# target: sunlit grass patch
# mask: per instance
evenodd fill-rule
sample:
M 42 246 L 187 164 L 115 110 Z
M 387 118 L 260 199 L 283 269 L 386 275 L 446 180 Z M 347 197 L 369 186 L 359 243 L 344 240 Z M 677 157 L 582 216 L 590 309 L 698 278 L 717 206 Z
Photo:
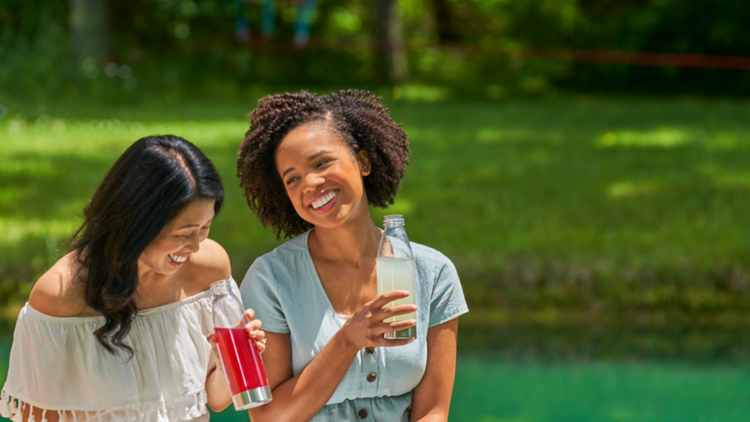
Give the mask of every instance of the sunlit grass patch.
M 607 188 L 607 195 L 612 198 L 624 198 L 636 196 L 641 196 L 654 194 L 659 192 L 662 188 L 660 183 L 656 181 L 621 181 L 609 185 Z
M 600 136 L 597 140 L 597 145 L 603 147 L 610 147 L 619 146 L 626 147 L 647 148 L 651 147 L 656 148 L 671 148 L 681 146 L 691 141 L 693 138 L 692 134 L 687 131 L 675 128 L 659 128 L 654 130 L 642 132 L 638 131 L 624 131 L 608 132 Z
M 537 138 L 540 135 L 537 130 L 533 130 L 529 128 L 519 128 L 515 127 L 507 128 L 482 127 L 477 130 L 473 138 L 480 143 L 487 143 L 489 144 L 501 142 L 519 142 L 541 140 Z
M 28 237 L 43 237 L 64 238 L 70 236 L 77 227 L 80 222 L 76 219 L 36 219 L 0 218 L 0 245 L 12 247 Z
M 29 176 L 49 175 L 54 171 L 51 163 L 43 157 L 33 157 L 35 158 L 19 159 L 7 159 L 0 162 L 0 174 L 7 175 L 20 175 L 25 174 Z
M 28 123 L 24 120 L 15 119 L 5 123 L 0 122 L 0 134 L 5 128 L 7 134 L 0 146 L 0 154 L 19 153 L 42 153 L 46 154 L 71 152 L 82 155 L 95 155 L 102 152 L 100 148 L 125 150 L 134 140 L 145 136 L 171 134 L 183 137 L 198 145 L 207 146 L 222 144 L 228 139 L 240 141 L 250 125 L 242 119 L 211 121 L 176 121 L 154 122 L 122 121 L 118 119 L 84 120 L 74 121 L 49 118 Z M 55 131 L 53 122 L 58 122 L 62 129 Z M 104 153 L 111 156 L 111 150 Z
M 395 86 L 393 89 L 393 98 L 396 100 L 414 101 L 429 102 L 434 102 L 447 99 L 450 93 L 450 92 L 446 87 L 411 84 L 400 86 Z

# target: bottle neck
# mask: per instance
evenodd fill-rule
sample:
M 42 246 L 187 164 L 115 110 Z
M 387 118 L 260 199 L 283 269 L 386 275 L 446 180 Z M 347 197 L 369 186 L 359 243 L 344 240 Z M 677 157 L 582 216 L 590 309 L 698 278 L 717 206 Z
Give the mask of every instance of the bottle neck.
M 404 225 L 404 219 L 403 215 L 387 215 L 384 219 L 384 229 L 403 227 Z

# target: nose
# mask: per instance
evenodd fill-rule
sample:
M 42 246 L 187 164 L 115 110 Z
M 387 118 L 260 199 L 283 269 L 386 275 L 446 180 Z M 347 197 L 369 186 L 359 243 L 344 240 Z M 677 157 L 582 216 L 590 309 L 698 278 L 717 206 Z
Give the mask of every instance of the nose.
M 196 253 L 198 252 L 200 248 L 200 243 L 199 234 L 200 233 L 196 232 L 189 236 L 186 246 L 191 252 L 192 253 Z
M 306 175 L 304 179 L 306 189 L 309 191 L 314 191 L 319 186 L 324 183 L 325 179 L 317 173 L 311 172 Z

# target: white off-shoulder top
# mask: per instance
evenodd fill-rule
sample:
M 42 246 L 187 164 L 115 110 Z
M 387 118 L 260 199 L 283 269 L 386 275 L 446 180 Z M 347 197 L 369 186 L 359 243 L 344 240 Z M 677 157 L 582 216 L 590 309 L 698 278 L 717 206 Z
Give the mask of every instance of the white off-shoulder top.
M 15 422 L 21 422 L 26 405 L 44 410 L 41 421 L 30 418 L 28 422 L 45 422 L 49 412 L 57 413 L 62 421 L 74 422 L 209 421 L 205 384 L 208 371 L 217 365 L 206 336 L 213 331 L 210 290 L 174 303 L 139 311 L 125 340 L 134 350 L 133 358 L 122 349 L 111 355 L 100 345 L 93 333 L 104 321 L 104 317 L 53 317 L 37 311 L 27 303 L 21 310 L 15 328 L 7 378 L 1 394 L 0 415 Z

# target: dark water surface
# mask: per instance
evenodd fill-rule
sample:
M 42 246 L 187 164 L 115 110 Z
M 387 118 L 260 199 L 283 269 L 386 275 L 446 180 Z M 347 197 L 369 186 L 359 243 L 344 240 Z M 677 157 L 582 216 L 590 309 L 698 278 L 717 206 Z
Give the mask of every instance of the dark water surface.
M 750 340 L 745 326 L 606 326 L 510 324 L 466 325 L 461 327 L 459 355 L 450 418 L 450 422 L 651 422 L 729 422 L 750 420 Z M 6 376 L 11 339 L 8 326 L 0 334 L 0 381 Z M 231 408 L 212 417 L 213 421 L 248 421 L 246 412 L 236 412 Z
M 460 350 L 450 417 L 450 421 L 519 422 L 617 422 L 621 421 L 656 422 L 750 421 L 750 343 L 744 327 L 688 324 L 651 326 L 637 325 L 566 325 L 505 324 L 507 325 L 462 327 Z

